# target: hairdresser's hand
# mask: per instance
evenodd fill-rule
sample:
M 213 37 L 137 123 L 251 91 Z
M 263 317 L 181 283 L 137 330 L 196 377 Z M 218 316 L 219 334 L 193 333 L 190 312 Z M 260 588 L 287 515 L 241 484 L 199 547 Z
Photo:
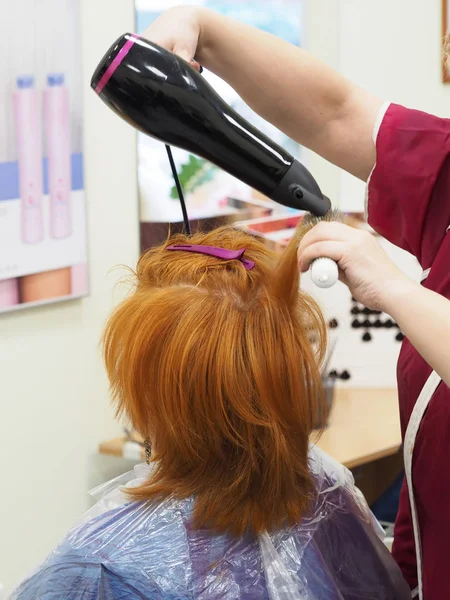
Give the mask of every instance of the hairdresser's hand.
M 389 296 L 395 290 L 411 281 L 403 273 L 391 260 L 378 243 L 372 234 L 340 223 L 323 222 L 316 226 L 303 237 L 298 250 L 299 267 L 301 272 L 307 271 L 313 260 L 322 257 L 332 258 L 338 264 L 340 271 L 339 279 L 347 285 L 354 297 L 365 306 L 374 310 L 385 310 Z
M 200 65 L 195 59 L 201 31 L 201 22 L 200 15 L 202 9 L 198 7 L 182 6 L 167 10 L 159 16 L 143 34 L 144 37 L 166 49 L 175 53 L 188 62 L 198 70 L 200 69 Z

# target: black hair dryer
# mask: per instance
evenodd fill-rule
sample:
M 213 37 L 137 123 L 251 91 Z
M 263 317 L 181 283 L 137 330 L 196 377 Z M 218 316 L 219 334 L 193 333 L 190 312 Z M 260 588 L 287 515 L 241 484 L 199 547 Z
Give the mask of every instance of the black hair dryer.
M 324 215 L 330 208 L 330 201 L 322 193 L 315 180 L 306 168 L 283 149 L 250 124 L 225 103 L 201 75 L 185 61 L 174 54 L 134 34 L 125 34 L 114 43 L 100 62 L 91 80 L 91 86 L 104 102 L 120 116 L 138 130 L 167 144 L 181 148 L 206 159 L 278 203 L 296 209 L 309 211 L 318 216 Z

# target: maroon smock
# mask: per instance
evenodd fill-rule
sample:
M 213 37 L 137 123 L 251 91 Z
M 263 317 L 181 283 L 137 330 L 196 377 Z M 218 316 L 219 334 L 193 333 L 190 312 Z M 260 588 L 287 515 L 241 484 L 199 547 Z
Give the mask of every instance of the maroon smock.
M 422 285 L 450 299 L 450 218 L 450 120 L 391 104 L 385 112 L 376 136 L 377 160 L 368 185 L 368 221 L 375 230 L 394 244 L 413 254 L 418 260 L 423 270 Z M 425 600 L 448 600 L 450 596 L 450 388 L 442 381 L 434 394 L 421 423 L 414 449 L 412 470 L 422 545 L 423 594 Z M 404 437 L 413 408 L 420 393 L 432 370 L 406 338 L 401 349 L 397 372 L 402 433 Z M 413 530 L 407 484 L 404 480 L 395 530 L 394 555 L 412 589 L 417 586 L 417 572 Z

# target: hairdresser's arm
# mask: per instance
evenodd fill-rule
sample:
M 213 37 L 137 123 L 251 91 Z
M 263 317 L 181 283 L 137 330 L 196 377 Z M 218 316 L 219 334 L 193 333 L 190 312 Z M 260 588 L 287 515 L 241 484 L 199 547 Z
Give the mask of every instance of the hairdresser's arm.
M 438 294 L 410 280 L 401 281 L 389 291 L 384 303 L 384 310 L 393 317 L 410 341 L 427 362 L 440 376 L 445 383 L 450 387 L 450 301 Z
M 363 180 L 367 179 L 375 161 L 375 150 L 372 138 L 373 127 L 381 101 L 358 87 L 304 51 L 276 37 L 201 7 L 179 7 L 163 13 L 145 33 L 146 37 L 175 52 L 189 61 L 195 59 L 229 83 L 255 111 L 297 141 Z
M 302 272 L 307 271 L 312 261 L 319 257 L 326 256 L 336 261 L 340 269 L 340 278 L 349 288 L 353 296 L 367 307 L 385 312 L 395 320 L 402 331 L 426 361 L 440 376 L 445 383 L 450 387 L 450 301 L 438 294 L 423 287 L 409 278 L 395 265 L 370 233 L 352 228 L 340 223 L 328 223 L 324 222 L 313 228 L 302 240 L 299 247 L 299 265 Z

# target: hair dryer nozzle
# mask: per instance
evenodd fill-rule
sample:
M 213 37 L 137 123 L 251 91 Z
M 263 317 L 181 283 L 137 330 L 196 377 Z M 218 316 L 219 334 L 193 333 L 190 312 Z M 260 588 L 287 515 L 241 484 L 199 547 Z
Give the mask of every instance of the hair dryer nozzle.
M 317 183 L 309 171 L 298 161 L 294 159 L 292 164 L 270 197 L 280 204 L 290 207 L 310 212 L 317 216 L 323 216 L 331 209 L 331 202 L 327 197 L 323 195 Z
M 245 120 L 220 98 L 204 78 L 184 60 L 151 42 L 133 34 L 125 34 L 113 44 L 100 62 L 91 80 L 91 86 L 104 102 L 121 117 L 137 129 L 169 145 L 175 146 L 202 157 L 279 203 L 295 209 L 310 211 L 317 215 L 323 215 L 330 206 L 329 200 L 322 195 L 319 187 L 310 173 L 286 151 Z

